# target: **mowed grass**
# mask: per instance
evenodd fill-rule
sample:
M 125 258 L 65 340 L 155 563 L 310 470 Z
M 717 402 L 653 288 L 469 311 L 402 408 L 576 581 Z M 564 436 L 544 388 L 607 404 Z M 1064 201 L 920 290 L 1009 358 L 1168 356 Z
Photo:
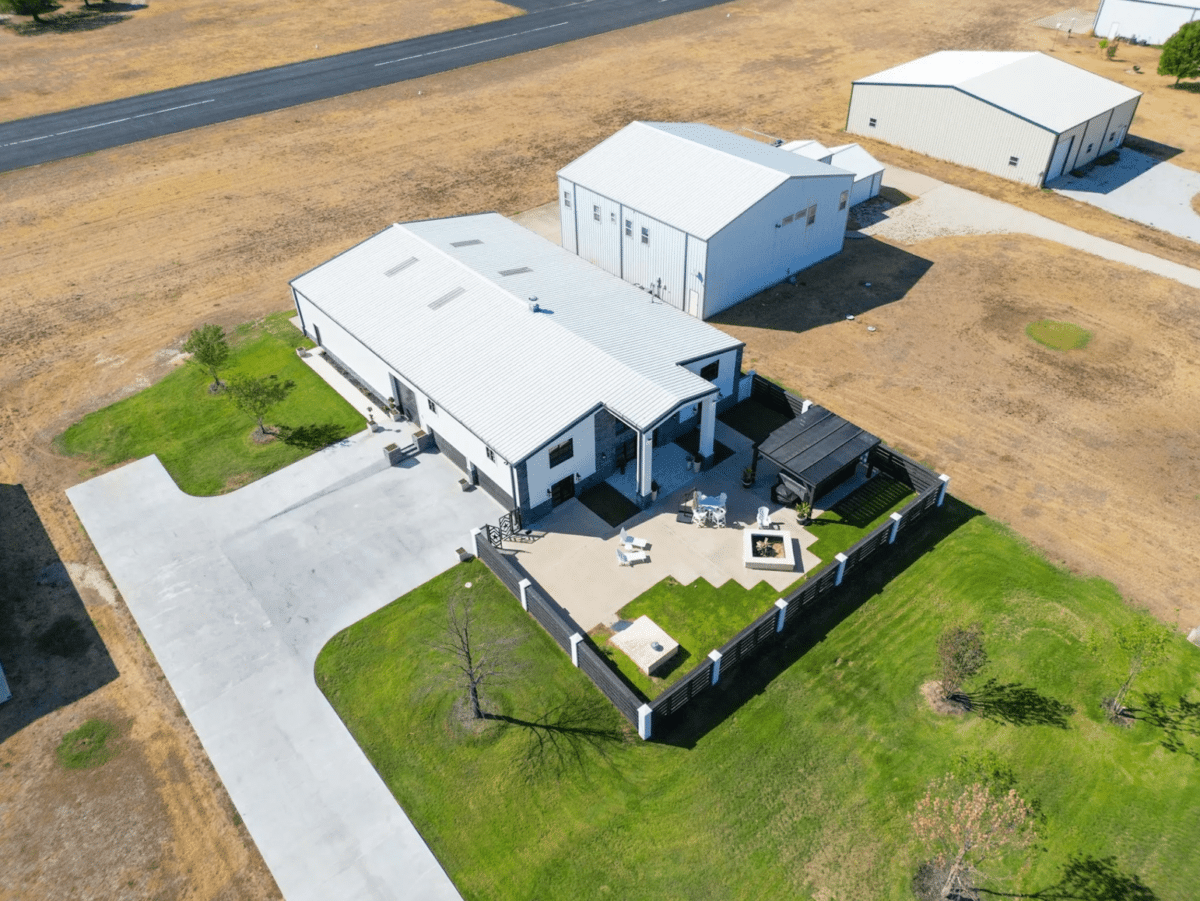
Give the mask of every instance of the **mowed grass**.
M 1200 797 L 1200 728 L 1191 705 L 1200 702 L 1197 649 L 1176 637 L 1166 662 L 1142 674 L 1134 689 L 1136 707 L 1158 696 L 1159 716 L 1124 729 L 1106 723 L 1099 702 L 1123 681 L 1123 663 L 1111 639 L 1136 616 L 1107 582 L 1080 578 L 1047 562 L 1002 526 L 948 499 L 945 530 L 932 548 L 824 632 L 816 631 L 766 680 L 735 668 L 709 699 L 719 705 L 745 679 L 744 700 L 723 719 L 673 741 L 639 742 L 563 653 L 478 562 L 461 565 L 334 637 L 316 661 L 316 680 L 467 899 L 645 898 L 753 899 L 793 897 L 911 899 L 910 880 L 923 854 L 912 839 L 907 817 L 929 781 L 951 770 L 961 754 L 991 751 L 1016 772 L 1018 792 L 1041 806 L 1040 840 L 1024 859 L 1004 861 L 986 885 L 999 892 L 1044 892 L 1043 897 L 1185 898 L 1200 884 L 1200 860 L 1194 853 Z M 475 733 L 454 724 L 446 657 L 429 646 L 443 629 L 447 594 L 470 580 L 489 629 L 523 639 L 515 657 L 523 670 L 491 695 L 492 709 L 506 717 Z M 966 689 L 987 702 L 977 714 L 949 718 L 930 711 L 919 689 L 936 675 L 936 638 L 948 624 L 982 622 L 992 662 Z M 1062 881 L 1073 854 L 1110 895 L 1094 895 Z M 1093 629 L 1114 650 L 1098 660 L 1085 647 Z
M 1091 341 L 1092 333 L 1075 324 L 1050 320 L 1040 320 L 1027 326 L 1026 334 L 1034 340 L 1047 347 L 1062 351 L 1084 348 Z
M 186 364 L 145 390 L 85 417 L 59 437 L 58 445 L 63 452 L 90 457 L 99 469 L 155 454 L 183 492 L 194 495 L 215 495 L 254 481 L 367 426 L 363 417 L 296 356 L 296 346 L 313 346 L 289 321 L 290 310 L 238 327 L 230 337 L 231 355 L 221 379 L 245 375 L 260 377 L 274 374 L 297 385 L 290 395 L 266 416 L 267 425 L 286 426 L 292 431 L 267 444 L 256 444 L 250 437 L 257 424 L 222 394 L 209 394 L 210 377 L 198 367 Z

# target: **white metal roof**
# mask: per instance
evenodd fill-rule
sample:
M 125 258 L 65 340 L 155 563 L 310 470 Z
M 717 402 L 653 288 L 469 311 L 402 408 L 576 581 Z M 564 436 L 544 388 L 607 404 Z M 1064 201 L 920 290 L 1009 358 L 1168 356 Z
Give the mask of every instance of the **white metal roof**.
M 1141 96 L 1139 92 L 1039 52 L 941 51 L 858 80 L 854 84 L 875 84 L 952 87 L 1058 133 L 1062 132 L 1121 104 Z
M 885 167 L 858 144 L 852 143 L 829 148 L 814 140 L 797 140 L 782 145 L 780 149 L 826 163 L 839 169 L 853 173 L 856 183 L 883 171 Z
M 741 346 L 741 342 L 707 324 L 665 304 L 496 213 L 394 225 L 291 282 L 292 286 L 510 462 L 520 461 L 601 403 L 638 430 L 648 428 L 685 402 L 716 392 L 716 387 L 678 364 Z M 541 312 L 532 312 L 527 298 L 536 296 Z
M 841 171 L 782 149 L 704 124 L 633 122 L 560 170 L 558 175 L 706 241 L 755 203 L 791 178 L 845 175 Z

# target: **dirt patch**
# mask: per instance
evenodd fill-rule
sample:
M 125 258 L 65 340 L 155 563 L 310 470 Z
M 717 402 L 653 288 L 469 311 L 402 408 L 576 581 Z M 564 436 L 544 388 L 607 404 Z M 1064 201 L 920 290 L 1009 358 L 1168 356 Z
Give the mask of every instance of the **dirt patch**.
M 1192 197 L 1191 203 L 1192 209 L 1198 214 L 1200 214 L 1200 193 Z
M 948 700 L 943 696 L 941 687 L 942 683 L 938 681 L 928 681 L 921 686 L 920 691 L 926 702 L 933 711 L 941 715 L 954 716 L 964 715 L 966 711 L 961 705 Z

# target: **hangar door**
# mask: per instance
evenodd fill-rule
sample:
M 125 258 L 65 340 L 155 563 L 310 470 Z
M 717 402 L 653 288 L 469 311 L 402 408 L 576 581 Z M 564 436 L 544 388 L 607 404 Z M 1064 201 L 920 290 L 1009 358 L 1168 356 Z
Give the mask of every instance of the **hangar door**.
M 1072 135 L 1067 142 L 1060 142 L 1056 147 L 1045 181 L 1048 182 L 1057 178 L 1062 174 L 1064 167 L 1073 147 L 1075 138 Z

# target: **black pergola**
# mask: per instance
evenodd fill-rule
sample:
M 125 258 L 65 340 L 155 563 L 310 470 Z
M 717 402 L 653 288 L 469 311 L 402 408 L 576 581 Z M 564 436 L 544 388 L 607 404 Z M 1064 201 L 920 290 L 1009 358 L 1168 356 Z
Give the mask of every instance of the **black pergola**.
M 756 471 L 760 455 L 778 466 L 782 482 L 796 496 L 813 502 L 850 476 L 862 455 L 881 443 L 880 439 L 820 406 L 812 405 L 807 410 L 778 428 L 756 446 L 752 466 Z

